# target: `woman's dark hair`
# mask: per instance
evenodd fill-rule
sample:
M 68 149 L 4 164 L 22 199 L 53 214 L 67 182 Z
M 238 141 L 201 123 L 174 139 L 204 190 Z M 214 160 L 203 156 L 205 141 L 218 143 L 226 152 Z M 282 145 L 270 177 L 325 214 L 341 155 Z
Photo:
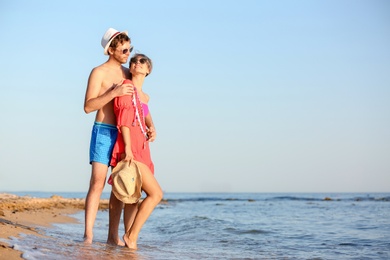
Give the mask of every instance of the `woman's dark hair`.
M 145 75 L 147 76 L 144 77 L 146 77 L 152 72 L 153 66 L 152 60 L 144 54 L 138 53 L 136 53 L 132 58 L 132 59 L 137 58 L 139 57 L 144 58 L 147 60 L 148 67 L 149 69 L 149 73 Z M 130 62 L 129 66 L 131 66 L 131 60 L 130 58 Z

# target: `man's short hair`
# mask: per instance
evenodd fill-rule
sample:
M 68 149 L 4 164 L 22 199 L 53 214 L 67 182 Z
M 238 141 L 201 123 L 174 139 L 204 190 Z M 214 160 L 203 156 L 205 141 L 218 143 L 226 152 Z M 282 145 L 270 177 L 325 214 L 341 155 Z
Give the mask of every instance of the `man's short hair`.
M 113 48 L 115 51 L 119 43 L 122 44 L 125 42 L 130 42 L 131 44 L 131 39 L 124 33 L 120 33 L 122 34 L 117 35 L 112 41 L 109 47 Z

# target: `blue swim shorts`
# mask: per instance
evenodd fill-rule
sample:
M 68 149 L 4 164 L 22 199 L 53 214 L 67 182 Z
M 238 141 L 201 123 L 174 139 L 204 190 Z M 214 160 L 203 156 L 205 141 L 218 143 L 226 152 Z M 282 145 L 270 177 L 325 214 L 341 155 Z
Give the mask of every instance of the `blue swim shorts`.
M 93 162 L 98 162 L 106 165 L 110 164 L 113 148 L 115 144 L 117 138 L 118 132 L 117 127 L 113 125 L 101 123 L 96 121 L 93 126 L 90 145 L 90 165 Z

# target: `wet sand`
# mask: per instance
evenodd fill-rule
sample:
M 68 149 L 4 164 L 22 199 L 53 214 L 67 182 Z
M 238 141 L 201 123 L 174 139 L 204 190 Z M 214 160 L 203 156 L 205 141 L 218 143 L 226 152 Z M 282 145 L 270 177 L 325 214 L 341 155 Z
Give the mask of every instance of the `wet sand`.
M 6 193 L 0 193 L 0 238 L 7 239 L 10 237 L 17 237 L 20 233 L 37 235 L 38 236 L 44 236 L 36 228 L 40 226 L 45 227 L 50 227 L 52 223 L 74 223 L 77 221 L 68 215 L 84 209 L 85 199 L 68 199 L 54 195 L 50 198 L 34 198 L 26 196 L 22 197 Z M 0 260 L 3 259 L 11 260 L 16 259 L 23 259 L 20 252 L 12 248 L 12 246 L 4 242 L 0 241 Z M 103 210 L 108 208 L 108 200 L 101 200 L 99 209 Z

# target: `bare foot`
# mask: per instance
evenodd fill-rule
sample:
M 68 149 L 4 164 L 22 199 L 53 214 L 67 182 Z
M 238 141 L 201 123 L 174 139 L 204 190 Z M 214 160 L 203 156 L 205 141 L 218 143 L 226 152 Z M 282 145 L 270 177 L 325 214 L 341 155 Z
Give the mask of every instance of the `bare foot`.
M 84 237 L 84 242 L 83 240 L 84 244 L 92 244 L 92 238 L 90 237 Z
M 126 236 L 126 233 L 123 237 L 124 243 L 125 241 L 125 246 L 131 249 L 136 250 L 137 250 L 137 242 L 135 241 L 130 240 L 130 238 Z
M 107 239 L 107 244 L 115 246 L 125 246 L 125 243 L 117 237 L 116 239 Z

